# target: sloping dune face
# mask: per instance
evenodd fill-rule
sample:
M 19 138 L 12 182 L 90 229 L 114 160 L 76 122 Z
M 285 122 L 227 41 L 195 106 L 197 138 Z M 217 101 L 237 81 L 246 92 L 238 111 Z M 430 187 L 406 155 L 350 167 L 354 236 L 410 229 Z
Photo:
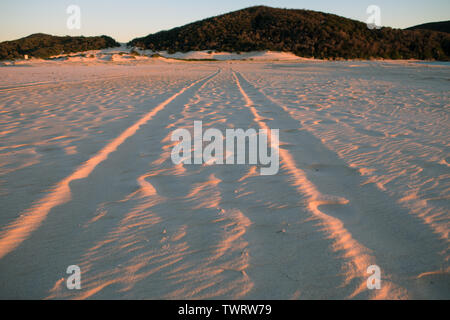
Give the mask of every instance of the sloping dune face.
M 81 299 L 411 299 L 450 298 L 449 233 L 450 183 L 449 67 L 375 62 L 293 62 L 173 63 L 159 61 L 149 64 L 123 65 L 0 67 L 0 298 Z M 171 133 L 177 129 L 193 130 L 194 121 L 202 121 L 204 129 L 280 129 L 279 174 L 262 177 L 257 165 L 173 165 Z M 81 270 L 81 290 L 67 290 L 67 266 L 78 265 Z M 381 290 L 369 290 L 367 268 L 375 264 L 381 269 Z

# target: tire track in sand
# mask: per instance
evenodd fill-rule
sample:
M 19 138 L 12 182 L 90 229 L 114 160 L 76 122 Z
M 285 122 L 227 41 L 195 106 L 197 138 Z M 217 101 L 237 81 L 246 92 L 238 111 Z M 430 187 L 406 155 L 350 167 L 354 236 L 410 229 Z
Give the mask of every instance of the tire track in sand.
M 350 201 L 348 205 L 334 207 L 324 206 L 322 211 L 340 219 L 355 239 L 364 246 L 370 249 L 371 254 L 382 269 L 383 281 L 388 280 L 392 284 L 391 288 L 390 297 L 421 299 L 425 297 L 424 292 L 427 291 L 438 297 L 443 295 L 439 285 L 448 282 L 448 240 L 443 233 L 444 239 L 440 239 L 438 230 L 424 218 L 400 203 L 390 194 L 374 185 L 366 184 L 365 180 L 359 172 L 354 172 L 352 167 L 343 159 L 327 147 L 322 145 L 322 141 L 303 126 L 302 133 L 296 139 L 305 143 L 310 152 L 306 155 L 297 154 L 299 161 L 311 164 L 311 161 L 323 163 L 325 172 L 332 162 L 345 170 L 340 171 L 333 172 L 332 177 L 324 183 L 318 185 L 322 192 L 332 194 L 336 192 Z M 300 120 L 296 115 L 293 107 L 286 105 L 281 101 L 266 94 L 264 88 L 259 87 L 240 74 L 243 80 L 252 87 L 274 107 L 282 109 L 288 117 L 289 127 L 297 127 Z M 310 178 L 313 183 L 324 178 L 323 174 L 312 173 Z M 430 279 L 438 276 L 444 279 L 426 282 L 424 278 Z M 395 295 L 394 287 L 404 290 L 400 295 Z M 411 239 L 421 239 L 419 244 Z
M 369 252 L 369 250 L 353 238 L 351 233 L 346 229 L 343 222 L 339 219 L 326 214 L 319 207 L 326 205 L 344 205 L 348 204 L 348 200 L 343 198 L 322 194 L 312 182 L 308 178 L 305 172 L 297 167 L 295 160 L 289 151 L 280 147 L 279 152 L 280 159 L 284 167 L 293 178 L 293 184 L 299 193 L 306 196 L 307 200 L 306 207 L 313 217 L 317 219 L 323 227 L 325 231 L 334 242 L 334 251 L 343 251 L 343 256 L 347 261 L 345 271 L 345 283 L 342 285 L 348 285 L 351 281 L 356 280 L 360 283 L 357 288 L 348 298 L 354 298 L 366 289 L 367 267 L 376 264 L 375 259 Z M 233 70 L 232 73 L 237 86 L 253 116 L 256 123 L 263 129 L 271 130 L 264 121 L 265 118 L 261 116 L 255 106 L 255 104 L 243 88 L 239 79 L 237 72 Z M 386 299 L 393 298 L 390 291 L 394 289 L 394 285 L 387 281 L 383 281 L 382 289 L 375 292 L 374 299 Z
M 52 191 L 28 209 L 18 218 L 8 226 L 3 229 L 0 234 L 0 260 L 9 253 L 14 250 L 24 241 L 28 238 L 30 234 L 38 228 L 45 219 L 49 212 L 55 207 L 70 201 L 71 195 L 70 182 L 87 178 L 95 169 L 98 165 L 108 159 L 108 156 L 112 153 L 129 138 L 135 134 L 138 130 L 155 116 L 159 112 L 181 95 L 191 88 L 200 83 L 208 80 L 216 75 L 221 71 L 217 71 L 212 74 L 195 81 L 167 99 L 146 114 L 139 120 L 110 142 L 94 156 L 89 159 L 80 166 L 70 175 L 54 186 Z
M 83 289 L 76 292 L 69 292 L 64 290 L 64 278 L 57 280 L 46 299 L 72 299 L 81 300 L 102 297 L 108 292 L 134 298 L 131 292 L 135 290 L 139 292 L 139 285 L 149 282 L 152 277 L 161 278 L 159 274 L 182 263 L 184 257 L 191 252 L 184 240 L 186 233 L 186 225 L 178 226 L 176 234 L 171 235 L 165 228 L 161 239 L 156 240 L 161 246 L 147 245 L 155 240 L 151 235 L 155 235 L 153 231 L 164 222 L 168 215 L 155 211 L 156 206 L 170 204 L 169 198 L 153 183 L 152 179 L 158 176 L 170 174 L 177 176 L 184 172 L 183 164 L 168 168 L 161 165 L 171 156 L 167 152 L 166 144 L 161 148 L 161 152 L 151 164 L 151 169 L 137 174 L 136 181 L 139 188 L 135 191 L 116 201 L 116 205 L 136 201 L 133 205 L 122 212 L 123 216 L 116 226 L 85 248 L 85 253 L 80 256 L 78 264 L 83 271 Z M 197 86 L 192 94 L 194 98 L 201 89 L 219 74 L 220 70 L 212 76 L 206 79 L 201 85 Z M 107 212 L 88 222 L 84 227 L 88 228 L 111 212 Z M 110 261 L 122 261 L 119 268 L 108 268 Z M 180 113 L 176 111 L 165 110 L 164 113 L 175 114 Z M 132 138 L 145 134 L 145 129 Z M 165 134 L 162 130 L 157 132 L 164 138 Z M 112 289 L 116 286 L 122 286 L 120 290 Z M 147 295 L 146 297 L 151 299 L 156 297 Z M 175 106 L 179 104 L 174 104 L 169 107 Z M 141 164 L 140 168 L 146 167 Z
M 135 199 L 140 201 L 120 222 L 116 228 L 111 230 L 104 238 L 89 249 L 79 264 L 83 271 L 83 289 L 79 292 L 68 293 L 63 290 L 64 281 L 58 279 L 50 293 L 48 299 L 63 298 L 77 299 L 100 298 L 112 293 L 129 298 L 135 298 L 134 292 L 139 292 L 144 287 L 149 291 L 144 294 L 146 298 L 176 299 L 181 297 L 188 299 L 206 299 L 225 297 L 240 298 L 250 290 L 252 285 L 245 271 L 249 257 L 241 251 L 248 245 L 242 238 L 251 222 L 239 210 L 219 207 L 222 200 L 222 192 L 218 186 L 223 182 L 206 167 L 190 172 L 181 165 L 175 166 L 163 166 L 170 156 L 167 152 L 171 146 L 170 133 L 160 142 L 163 144 L 158 158 L 151 162 L 151 170 L 138 178 L 139 186 L 143 181 L 146 186 L 129 195 L 121 202 Z M 202 94 L 209 94 L 209 89 L 219 85 L 214 84 L 203 92 L 206 85 L 219 77 L 214 77 L 203 83 L 183 109 L 181 113 L 173 111 L 173 115 L 180 115 L 178 120 L 171 116 L 172 123 L 166 126 L 166 130 L 172 128 L 174 123 L 178 126 L 188 125 L 191 106 L 200 104 Z M 153 187 L 153 178 L 169 175 L 177 178 L 175 184 L 190 184 L 189 191 L 178 195 L 167 194 L 167 189 L 157 182 Z M 203 223 L 207 221 L 217 228 L 214 232 L 204 226 L 197 229 L 198 220 L 184 218 L 177 213 L 176 202 L 185 204 L 186 210 L 206 218 Z M 197 240 L 198 236 L 221 231 L 208 242 L 206 250 Z M 101 268 L 111 261 L 122 261 L 119 268 Z M 192 182 L 186 177 L 198 174 L 203 177 Z M 157 234 L 161 233 L 153 230 L 165 227 L 160 241 Z M 157 289 L 157 281 L 164 281 L 164 288 Z M 164 206 L 165 212 L 158 210 L 155 205 Z M 164 130 L 157 133 L 165 137 Z M 170 228 L 166 223 L 171 220 Z M 218 210 L 223 212 L 217 215 Z M 159 291 L 157 296 L 154 291 Z M 176 229 L 176 235 L 172 232 Z

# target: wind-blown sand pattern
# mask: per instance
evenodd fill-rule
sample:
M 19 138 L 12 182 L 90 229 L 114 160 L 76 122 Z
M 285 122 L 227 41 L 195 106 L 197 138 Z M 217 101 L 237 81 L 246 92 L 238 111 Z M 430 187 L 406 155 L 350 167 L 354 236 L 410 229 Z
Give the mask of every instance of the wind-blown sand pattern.
M 150 62 L 122 64 L 111 63 L 88 65 L 58 63 L 0 67 L 0 298 L 77 299 L 444 299 L 450 298 L 449 231 L 450 164 L 449 93 L 450 67 L 384 62 L 268 62 L 189 62 L 154 59 Z M 258 165 L 173 165 L 171 133 L 178 128 L 192 129 L 194 121 L 201 121 L 206 128 L 280 129 L 280 172 L 274 176 L 260 176 Z M 82 290 L 68 291 L 66 268 L 74 264 L 82 269 Z M 382 290 L 367 290 L 367 267 L 376 264 L 382 269 Z

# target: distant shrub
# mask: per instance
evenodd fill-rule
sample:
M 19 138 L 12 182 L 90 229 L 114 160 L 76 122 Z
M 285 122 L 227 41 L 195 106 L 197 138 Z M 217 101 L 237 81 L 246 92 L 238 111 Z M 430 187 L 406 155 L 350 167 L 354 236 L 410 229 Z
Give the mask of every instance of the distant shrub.
M 134 49 L 132 50 L 131 50 L 130 54 L 133 56 L 141 56 L 141 54 L 137 51 Z

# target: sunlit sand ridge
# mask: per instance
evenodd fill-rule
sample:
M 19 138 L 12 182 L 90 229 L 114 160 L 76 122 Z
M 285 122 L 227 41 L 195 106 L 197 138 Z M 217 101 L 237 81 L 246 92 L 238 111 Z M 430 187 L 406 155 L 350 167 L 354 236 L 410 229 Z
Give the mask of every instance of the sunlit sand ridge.
M 193 63 L 157 61 L 128 65 L 100 64 L 67 68 L 63 64 L 0 68 L 4 80 L 0 84 L 0 202 L 2 206 L 0 240 L 1 298 L 77 299 L 131 298 L 144 299 L 303 299 L 344 298 L 369 299 L 448 298 L 450 294 L 448 238 L 449 222 L 449 95 L 446 85 L 450 68 L 375 62 L 211 62 Z M 194 121 L 201 121 L 206 128 L 280 129 L 280 172 L 274 176 L 260 176 L 258 165 L 174 165 L 171 160 L 173 130 L 181 128 L 192 130 Z M 69 291 L 65 284 L 67 266 L 75 264 L 82 269 L 82 290 Z M 382 290 L 367 290 L 367 267 L 375 263 L 382 269 Z

